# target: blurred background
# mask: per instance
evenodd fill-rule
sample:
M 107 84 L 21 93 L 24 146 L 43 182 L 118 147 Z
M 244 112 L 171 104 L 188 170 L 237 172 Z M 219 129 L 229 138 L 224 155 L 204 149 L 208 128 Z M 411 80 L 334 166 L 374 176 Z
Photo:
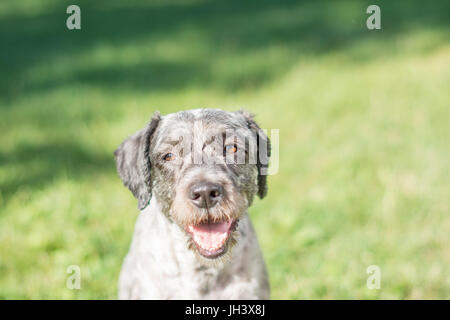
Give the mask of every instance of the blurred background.
M 138 211 L 136 201 L 117 176 L 112 152 L 126 137 L 144 126 L 155 109 L 164 114 L 190 108 L 209 107 L 233 110 L 244 108 L 252 112 L 263 129 L 280 128 L 280 164 L 278 174 L 269 177 L 269 194 L 264 200 L 257 200 L 250 211 L 268 267 L 273 299 L 405 299 L 450 298 L 449 133 L 450 79 L 450 1 L 369 1 L 177 0 L 131 1 L 1 0 L 0 13 L 0 299 L 111 299 L 116 298 L 118 273 L 130 242 Z M 366 29 L 366 8 L 372 3 L 381 6 L 381 30 Z M 66 7 L 74 3 L 81 7 L 81 30 L 66 29 Z M 81 290 L 66 289 L 67 269 L 71 264 L 81 267 Z M 368 290 L 366 268 L 371 265 L 380 266 L 381 289 Z

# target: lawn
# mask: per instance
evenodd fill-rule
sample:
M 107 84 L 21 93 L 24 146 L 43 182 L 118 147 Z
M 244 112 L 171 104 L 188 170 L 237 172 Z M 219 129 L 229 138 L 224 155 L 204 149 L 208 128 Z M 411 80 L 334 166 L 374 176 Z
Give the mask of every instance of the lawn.
M 136 199 L 123 186 L 115 171 L 113 152 L 125 137 L 143 127 L 156 109 L 164 114 L 184 109 L 207 107 L 235 110 L 244 108 L 254 113 L 262 128 L 279 130 L 279 173 L 269 177 L 269 196 L 255 202 L 250 211 L 268 267 L 273 299 L 413 299 L 450 298 L 450 150 L 449 146 L 450 68 L 450 1 L 375 1 L 381 8 L 382 29 L 370 31 L 366 27 L 368 1 L 170 0 L 141 1 L 99 0 L 80 0 L 82 30 L 69 31 L 66 27 L 66 7 L 74 2 L 51 0 L 1 0 L 0 11 L 0 299 L 114 299 L 117 294 L 117 276 L 130 242 L 138 211 Z M 68 266 L 77 264 L 81 270 L 81 290 L 69 290 L 66 286 Z M 381 288 L 372 290 L 366 286 L 368 266 L 375 265 L 381 269 Z

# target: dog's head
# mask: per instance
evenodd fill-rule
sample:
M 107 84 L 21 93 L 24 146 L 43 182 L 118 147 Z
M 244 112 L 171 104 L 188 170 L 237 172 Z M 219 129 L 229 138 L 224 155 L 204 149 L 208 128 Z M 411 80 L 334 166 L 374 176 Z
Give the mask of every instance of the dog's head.
M 205 259 L 215 259 L 225 254 L 236 241 L 235 230 L 240 218 L 252 201 L 256 193 L 263 199 L 267 191 L 266 174 L 270 152 L 270 143 L 267 136 L 254 121 L 251 115 L 243 111 L 231 112 L 208 109 L 199 109 L 170 114 L 162 117 L 159 113 L 155 113 L 146 127 L 124 141 L 115 152 L 118 173 L 125 184 L 138 200 L 139 209 L 144 209 L 154 195 L 163 213 L 189 235 L 188 247 Z

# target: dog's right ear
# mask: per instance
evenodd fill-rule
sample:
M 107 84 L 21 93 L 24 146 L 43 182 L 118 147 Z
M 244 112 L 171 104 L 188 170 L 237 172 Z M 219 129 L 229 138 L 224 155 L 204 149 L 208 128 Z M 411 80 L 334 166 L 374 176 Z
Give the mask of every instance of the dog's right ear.
M 141 211 L 147 206 L 151 198 L 151 174 L 150 151 L 150 141 L 153 134 L 157 129 L 161 116 L 157 110 L 153 115 L 148 125 L 133 135 L 124 140 L 120 146 L 114 152 L 116 163 L 117 171 L 125 186 L 129 188 L 133 194 L 138 200 L 138 207 Z

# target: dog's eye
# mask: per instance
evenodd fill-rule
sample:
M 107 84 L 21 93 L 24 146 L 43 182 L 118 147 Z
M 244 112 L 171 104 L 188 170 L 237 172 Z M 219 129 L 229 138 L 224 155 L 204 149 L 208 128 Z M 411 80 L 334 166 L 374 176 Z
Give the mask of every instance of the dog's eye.
M 164 161 L 171 161 L 175 159 L 175 155 L 171 153 L 168 153 L 164 155 L 163 158 Z
M 234 144 L 230 144 L 225 146 L 224 151 L 227 153 L 236 153 L 237 151 L 237 146 Z

